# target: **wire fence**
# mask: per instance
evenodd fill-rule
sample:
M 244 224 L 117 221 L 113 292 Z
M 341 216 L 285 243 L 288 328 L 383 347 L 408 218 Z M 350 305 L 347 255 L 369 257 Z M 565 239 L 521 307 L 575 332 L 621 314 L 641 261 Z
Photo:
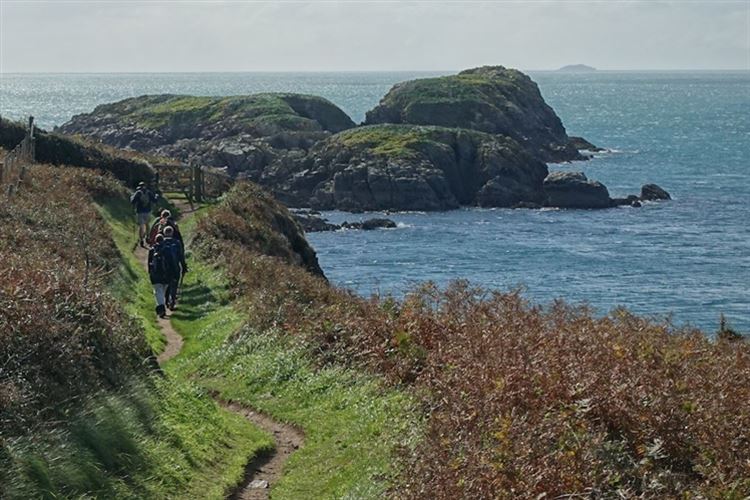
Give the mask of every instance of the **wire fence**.
M 24 179 L 28 168 L 35 162 L 35 143 L 33 117 L 29 117 L 28 124 L 28 128 L 25 137 L 14 149 L 7 153 L 0 163 L 0 185 L 4 193 L 11 197 L 18 190 L 19 186 Z

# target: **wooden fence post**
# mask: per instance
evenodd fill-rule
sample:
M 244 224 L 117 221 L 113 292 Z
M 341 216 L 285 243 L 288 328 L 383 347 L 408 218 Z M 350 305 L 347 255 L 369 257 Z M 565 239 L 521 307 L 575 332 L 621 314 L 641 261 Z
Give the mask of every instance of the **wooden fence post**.
M 28 146 L 29 150 L 28 153 L 32 164 L 35 160 L 35 146 L 34 123 L 34 117 L 29 115 L 29 130 L 28 134 L 29 142 Z
M 192 168 L 193 169 L 194 189 L 194 198 L 199 202 L 203 202 L 203 196 L 202 173 L 201 168 L 197 165 L 194 164 Z

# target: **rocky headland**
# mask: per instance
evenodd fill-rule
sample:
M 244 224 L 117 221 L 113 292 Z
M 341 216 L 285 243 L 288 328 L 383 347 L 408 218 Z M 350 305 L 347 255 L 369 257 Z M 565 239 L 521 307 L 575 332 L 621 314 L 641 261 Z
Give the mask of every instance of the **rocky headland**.
M 545 163 L 587 159 L 586 153 L 602 150 L 583 138 L 568 136 L 559 117 L 545 102 L 535 82 L 520 71 L 496 66 L 470 69 L 450 76 L 414 80 L 396 84 L 366 116 L 365 124 L 358 126 L 332 102 L 316 96 L 277 93 L 229 97 L 202 97 L 167 95 L 143 96 L 97 107 L 92 113 L 78 115 L 58 129 L 61 133 L 87 135 L 110 145 L 226 169 L 231 176 L 258 182 L 288 206 L 355 211 L 380 210 L 446 210 L 462 206 L 598 208 L 632 203 L 637 196 L 613 200 L 604 186 L 578 174 L 549 172 Z
M 545 162 L 557 162 L 585 159 L 571 142 L 561 121 L 554 111 L 544 100 L 536 83 L 528 76 L 520 71 L 499 66 L 486 66 L 463 71 L 456 75 L 407 81 L 394 86 L 374 109 L 367 113 L 365 124 L 388 123 L 403 123 L 464 128 L 513 138 L 533 155 Z
M 470 130 L 439 127 L 389 124 L 360 127 L 331 136 L 314 147 L 302 167 L 293 176 L 277 175 L 279 183 L 271 182 L 279 199 L 293 206 L 306 204 L 319 210 L 338 209 L 353 211 L 398 210 L 444 210 L 466 205 L 509 207 L 524 201 L 543 203 L 542 183 L 548 172 L 545 164 L 530 155 L 513 139 Z
M 269 93 L 244 96 L 222 97 L 202 97 L 178 95 L 154 95 L 137 97 L 99 106 L 91 113 L 77 115 L 57 129 L 60 133 L 94 137 L 111 146 L 151 153 L 208 166 L 226 168 L 232 176 L 256 179 L 268 165 L 284 157 L 303 158 L 306 150 L 332 134 L 355 126 L 354 122 L 339 108 L 324 98 L 301 94 Z

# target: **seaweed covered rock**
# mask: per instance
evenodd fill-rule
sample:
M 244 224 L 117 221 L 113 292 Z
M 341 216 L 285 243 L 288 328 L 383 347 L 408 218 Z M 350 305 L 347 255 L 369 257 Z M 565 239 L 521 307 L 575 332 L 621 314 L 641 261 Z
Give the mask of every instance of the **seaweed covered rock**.
M 544 161 L 563 161 L 585 159 L 578 151 L 567 135 L 561 121 L 554 111 L 544 100 L 536 83 L 520 71 L 499 66 L 487 66 L 463 71 L 456 75 L 407 81 L 394 86 L 375 108 L 367 113 L 366 124 L 389 123 L 404 123 L 465 128 L 512 137 L 533 154 Z
M 220 97 L 202 97 L 179 95 L 148 95 L 99 106 L 91 113 L 77 115 L 57 130 L 66 134 L 78 134 L 95 137 L 112 146 L 159 154 L 185 161 L 197 161 L 206 166 L 227 167 L 230 174 L 256 179 L 266 165 L 282 156 L 289 150 L 307 150 L 316 142 L 334 133 L 353 127 L 354 123 L 343 111 L 324 98 L 297 94 L 269 93 L 244 96 Z
M 466 205 L 509 207 L 524 201 L 543 202 L 542 182 L 547 174 L 546 165 L 529 154 L 516 142 L 509 138 L 469 130 L 407 125 L 376 125 L 356 128 L 332 136 L 314 147 L 306 160 L 303 168 L 291 176 L 282 168 L 278 171 L 270 170 L 263 184 L 275 186 L 277 197 L 291 206 L 311 206 L 318 209 L 367 210 L 444 210 Z

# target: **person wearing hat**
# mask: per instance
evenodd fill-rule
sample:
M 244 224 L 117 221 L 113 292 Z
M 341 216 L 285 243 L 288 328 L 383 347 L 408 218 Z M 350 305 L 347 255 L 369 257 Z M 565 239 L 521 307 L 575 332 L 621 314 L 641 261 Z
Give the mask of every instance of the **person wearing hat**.
M 139 243 L 141 247 L 145 247 L 145 240 L 148 230 L 148 226 L 153 205 L 158 199 L 159 195 L 151 191 L 147 186 L 145 182 L 141 181 L 138 185 L 136 191 L 130 196 L 130 202 L 134 207 L 136 212 L 137 222 L 139 229 Z

